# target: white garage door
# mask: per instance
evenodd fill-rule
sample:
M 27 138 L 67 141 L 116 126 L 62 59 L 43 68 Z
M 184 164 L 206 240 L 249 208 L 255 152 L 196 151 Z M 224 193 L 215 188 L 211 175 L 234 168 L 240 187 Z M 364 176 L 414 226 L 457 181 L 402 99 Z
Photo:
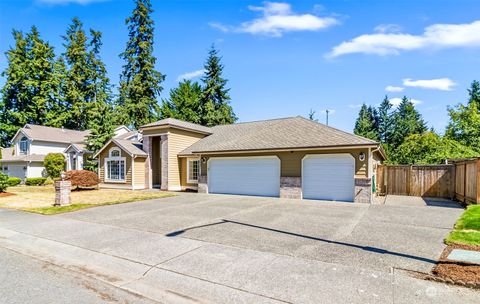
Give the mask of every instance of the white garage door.
M 355 161 L 353 157 L 349 154 L 326 154 L 324 155 L 307 155 L 303 160 L 302 183 L 303 198 L 308 199 L 316 199 L 354 202 L 354 183 Z
M 280 186 L 280 161 L 276 156 L 268 157 L 249 157 L 227 158 L 211 158 L 208 162 L 208 193 L 233 194 L 267 196 L 279 196 Z
M 11 177 L 16 177 L 22 179 L 22 180 L 25 179 L 25 168 L 24 170 L 25 165 L 8 165 L 8 175 Z

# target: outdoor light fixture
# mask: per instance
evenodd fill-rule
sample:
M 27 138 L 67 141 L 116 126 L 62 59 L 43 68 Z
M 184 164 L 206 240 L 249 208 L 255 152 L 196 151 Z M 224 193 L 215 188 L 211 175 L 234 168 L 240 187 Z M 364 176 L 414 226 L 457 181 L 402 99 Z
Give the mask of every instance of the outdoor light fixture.
M 203 164 L 204 162 L 204 165 L 207 161 L 206 157 L 202 157 L 201 160 Z
M 363 152 L 362 151 L 359 155 L 359 159 L 360 161 L 364 161 L 365 159 L 365 153 Z

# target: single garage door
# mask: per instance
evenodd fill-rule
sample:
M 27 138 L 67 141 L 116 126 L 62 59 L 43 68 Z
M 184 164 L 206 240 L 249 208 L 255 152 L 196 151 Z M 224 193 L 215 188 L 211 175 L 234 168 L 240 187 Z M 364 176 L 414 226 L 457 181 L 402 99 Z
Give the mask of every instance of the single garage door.
M 22 179 L 22 180 L 25 179 L 25 168 L 24 170 L 25 165 L 9 165 L 8 168 L 8 175 L 11 177 L 16 177 Z
M 323 155 L 308 155 L 303 159 L 302 174 L 302 184 L 303 198 L 308 199 L 315 199 L 354 202 L 354 183 L 355 161 L 353 157 L 349 154 L 325 154 Z
M 208 162 L 208 189 L 209 193 L 231 194 L 250 195 L 279 197 L 280 187 L 280 161 L 278 157 L 274 156 L 269 157 L 249 157 L 227 158 L 211 158 Z

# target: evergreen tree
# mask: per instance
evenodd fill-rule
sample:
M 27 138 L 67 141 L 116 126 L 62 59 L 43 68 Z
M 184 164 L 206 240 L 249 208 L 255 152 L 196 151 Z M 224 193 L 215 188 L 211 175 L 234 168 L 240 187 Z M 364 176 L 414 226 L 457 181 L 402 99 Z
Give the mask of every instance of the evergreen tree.
M 379 107 L 378 112 L 378 128 L 379 138 L 382 143 L 386 144 L 390 144 L 391 128 L 392 124 L 391 113 L 392 104 L 390 102 L 387 95 L 382 102 Z
M 130 17 L 125 20 L 128 26 L 129 36 L 125 51 L 120 56 L 125 62 L 120 80 L 120 93 L 118 104 L 121 114 L 120 123 L 134 126 L 136 128 L 142 125 L 153 121 L 157 118 L 156 114 L 159 110 L 157 98 L 163 89 L 161 85 L 164 80 L 165 76 L 155 69 L 155 65 L 156 59 L 153 55 L 154 33 L 154 22 L 151 17 L 152 10 L 150 0 L 135 0 L 136 5 Z
M 354 134 L 368 138 L 374 140 L 379 140 L 378 125 L 378 115 L 376 110 L 372 106 L 368 106 L 368 108 L 366 104 L 363 104 L 359 112 L 359 115 L 356 121 L 354 130 Z
M 394 114 L 392 118 L 392 131 L 390 143 L 395 148 L 402 144 L 407 136 L 414 134 L 421 134 L 427 130 L 426 124 L 422 118 L 421 114 L 415 109 L 414 105 L 411 100 L 404 96 L 397 110 Z
M 201 79 L 204 84 L 201 100 L 201 106 L 202 112 L 201 116 L 202 120 L 202 125 L 210 126 L 234 123 L 237 119 L 232 108 L 229 104 L 230 98 L 229 93 L 229 89 L 226 88 L 227 80 L 222 77 L 222 73 L 224 67 L 221 63 L 221 58 L 217 49 L 213 44 L 209 51 L 207 60 L 204 66 L 205 72 L 205 76 Z
M 468 90 L 469 94 L 469 98 L 466 105 L 460 104 L 453 108 L 448 108 L 450 120 L 445 133 L 446 137 L 457 141 L 464 145 L 480 150 L 480 90 L 478 81 L 473 81 L 471 88 Z
M 25 35 L 21 32 L 13 30 L 13 34 L 15 41 L 15 46 L 6 52 L 8 63 L 6 70 L 1 75 L 7 79 L 1 91 L 2 97 L 0 104 L 0 144 L 6 146 L 18 129 L 27 123 L 59 127 L 56 117 L 61 113 L 58 107 L 59 87 L 60 82 L 56 69 L 54 50 L 48 43 L 42 40 L 36 27 L 32 27 L 30 32 Z
M 192 82 L 189 80 L 185 80 L 180 83 L 178 87 L 170 90 L 170 96 L 168 100 L 163 100 L 160 112 L 160 118 L 174 118 L 194 123 L 200 124 L 202 123 L 200 101 L 202 90 L 201 86 L 196 82 Z

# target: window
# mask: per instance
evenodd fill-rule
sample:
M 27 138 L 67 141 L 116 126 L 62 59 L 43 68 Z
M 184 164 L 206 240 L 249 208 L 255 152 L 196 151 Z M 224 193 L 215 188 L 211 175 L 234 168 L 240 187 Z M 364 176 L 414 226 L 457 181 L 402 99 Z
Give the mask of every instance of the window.
M 0 169 L 1 169 L 3 173 L 8 174 L 8 166 L 4 166 L 0 167 Z
M 105 159 L 105 170 L 106 180 L 108 181 L 125 182 L 126 161 L 125 157 L 121 157 L 120 149 L 116 148 L 112 148 L 109 153 L 109 157 Z
M 187 162 L 187 182 L 190 183 L 194 183 L 198 182 L 198 179 L 200 171 L 200 161 L 197 159 L 188 159 Z
M 25 137 L 24 137 L 20 140 L 19 145 L 20 154 L 27 154 L 28 152 L 28 139 Z

